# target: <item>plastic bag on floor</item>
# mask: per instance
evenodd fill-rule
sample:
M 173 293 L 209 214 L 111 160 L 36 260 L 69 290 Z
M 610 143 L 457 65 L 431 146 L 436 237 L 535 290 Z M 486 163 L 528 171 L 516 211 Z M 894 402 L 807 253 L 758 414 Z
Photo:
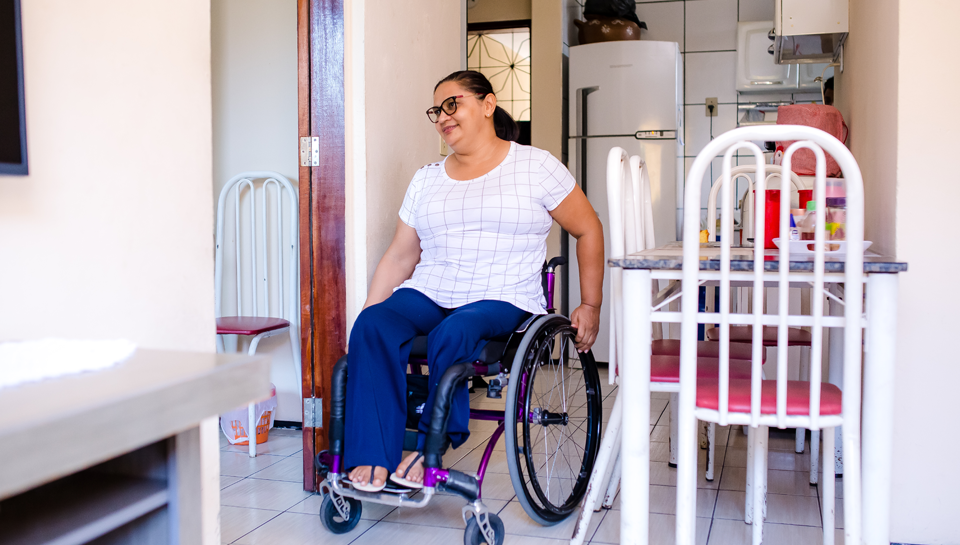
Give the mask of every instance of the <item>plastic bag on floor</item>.
M 220 420 L 221 429 L 231 445 L 249 445 L 247 426 L 248 415 L 247 406 L 235 409 L 221 415 Z M 265 443 L 268 439 L 269 431 L 273 426 L 277 405 L 276 387 L 271 383 L 271 397 L 255 404 L 255 416 L 257 420 L 256 431 L 256 440 L 257 444 Z

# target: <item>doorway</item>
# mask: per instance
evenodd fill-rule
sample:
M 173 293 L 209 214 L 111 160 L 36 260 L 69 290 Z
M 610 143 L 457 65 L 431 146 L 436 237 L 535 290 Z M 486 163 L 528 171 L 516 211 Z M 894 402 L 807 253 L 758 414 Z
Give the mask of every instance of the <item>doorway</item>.
M 517 123 L 520 129 L 518 143 L 531 146 L 531 121 L 532 111 L 531 76 L 531 20 L 478 23 L 467 23 L 467 68 L 484 74 L 491 83 L 497 99 L 497 104 L 509 113 Z
M 315 491 L 314 454 L 320 434 L 323 405 L 312 401 L 324 398 L 322 369 L 313 363 L 330 359 L 331 367 L 346 346 L 343 304 L 344 263 L 343 224 L 343 3 L 312 0 L 211 0 L 211 65 L 213 105 L 213 179 L 214 202 L 225 182 L 237 173 L 249 171 L 277 171 L 299 188 L 300 242 L 300 343 L 302 380 L 298 380 L 286 335 L 266 338 L 256 351 L 273 359 L 271 377 L 279 399 L 274 424 L 286 430 L 273 434 L 259 455 L 269 456 L 302 450 L 302 477 L 304 490 Z M 299 135 L 316 135 L 323 148 L 321 167 L 300 166 Z M 311 290 L 311 286 L 324 285 L 324 290 Z M 340 68 L 339 79 L 330 68 Z M 304 412 L 303 398 L 310 400 Z

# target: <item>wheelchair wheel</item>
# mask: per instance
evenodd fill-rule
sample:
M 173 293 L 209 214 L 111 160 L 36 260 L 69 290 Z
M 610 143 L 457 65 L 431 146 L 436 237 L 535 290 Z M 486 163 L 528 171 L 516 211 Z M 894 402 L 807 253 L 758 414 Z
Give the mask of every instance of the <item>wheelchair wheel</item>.
M 576 332 L 567 317 L 547 314 L 534 322 L 523 336 L 512 365 L 506 403 L 506 415 L 515 415 L 514 426 L 507 425 L 505 433 L 507 457 L 512 482 L 519 501 L 529 516 L 541 525 L 554 525 L 564 520 L 577 509 L 584 496 L 597 455 L 601 436 L 602 396 L 599 377 L 592 353 L 578 353 L 574 344 Z
M 361 502 L 355 499 L 343 497 L 341 499 L 345 502 L 348 509 L 349 517 L 345 519 L 341 516 L 333 502 L 331 494 L 324 494 L 319 513 L 323 526 L 332 533 L 337 534 L 343 534 L 349 532 L 355 528 L 361 519 L 362 507 Z
M 479 525 L 475 517 L 471 517 L 466 526 L 464 534 L 464 545 L 479 545 L 483 544 L 492 545 L 502 545 L 505 537 L 505 528 L 503 523 L 499 517 L 492 512 L 487 515 L 494 532 L 494 543 L 488 543 L 486 539 L 483 535 Z

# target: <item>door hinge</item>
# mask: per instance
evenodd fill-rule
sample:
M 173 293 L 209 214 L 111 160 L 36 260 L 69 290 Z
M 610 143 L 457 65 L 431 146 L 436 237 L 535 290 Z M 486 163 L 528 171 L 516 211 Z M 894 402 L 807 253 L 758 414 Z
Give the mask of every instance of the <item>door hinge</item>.
M 309 167 L 319 166 L 319 137 L 300 137 L 300 166 Z
M 305 428 L 309 427 L 318 428 L 322 428 L 322 398 L 305 398 L 303 401 L 303 410 L 304 410 L 302 426 Z

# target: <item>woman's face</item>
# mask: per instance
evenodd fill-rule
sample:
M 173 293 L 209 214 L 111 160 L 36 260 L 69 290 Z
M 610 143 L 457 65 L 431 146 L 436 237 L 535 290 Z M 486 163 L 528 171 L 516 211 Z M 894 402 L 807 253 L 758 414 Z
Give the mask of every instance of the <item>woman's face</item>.
M 448 145 L 455 150 L 458 145 L 471 141 L 483 133 L 485 129 L 493 127 L 492 116 L 496 106 L 496 100 L 493 94 L 486 95 L 481 101 L 476 94 L 464 89 L 454 82 L 444 82 L 435 91 L 433 105 L 439 107 L 443 102 L 451 97 L 459 95 L 464 95 L 456 99 L 457 105 L 456 111 L 452 115 L 441 110 L 438 120 L 435 124 L 436 129 Z

